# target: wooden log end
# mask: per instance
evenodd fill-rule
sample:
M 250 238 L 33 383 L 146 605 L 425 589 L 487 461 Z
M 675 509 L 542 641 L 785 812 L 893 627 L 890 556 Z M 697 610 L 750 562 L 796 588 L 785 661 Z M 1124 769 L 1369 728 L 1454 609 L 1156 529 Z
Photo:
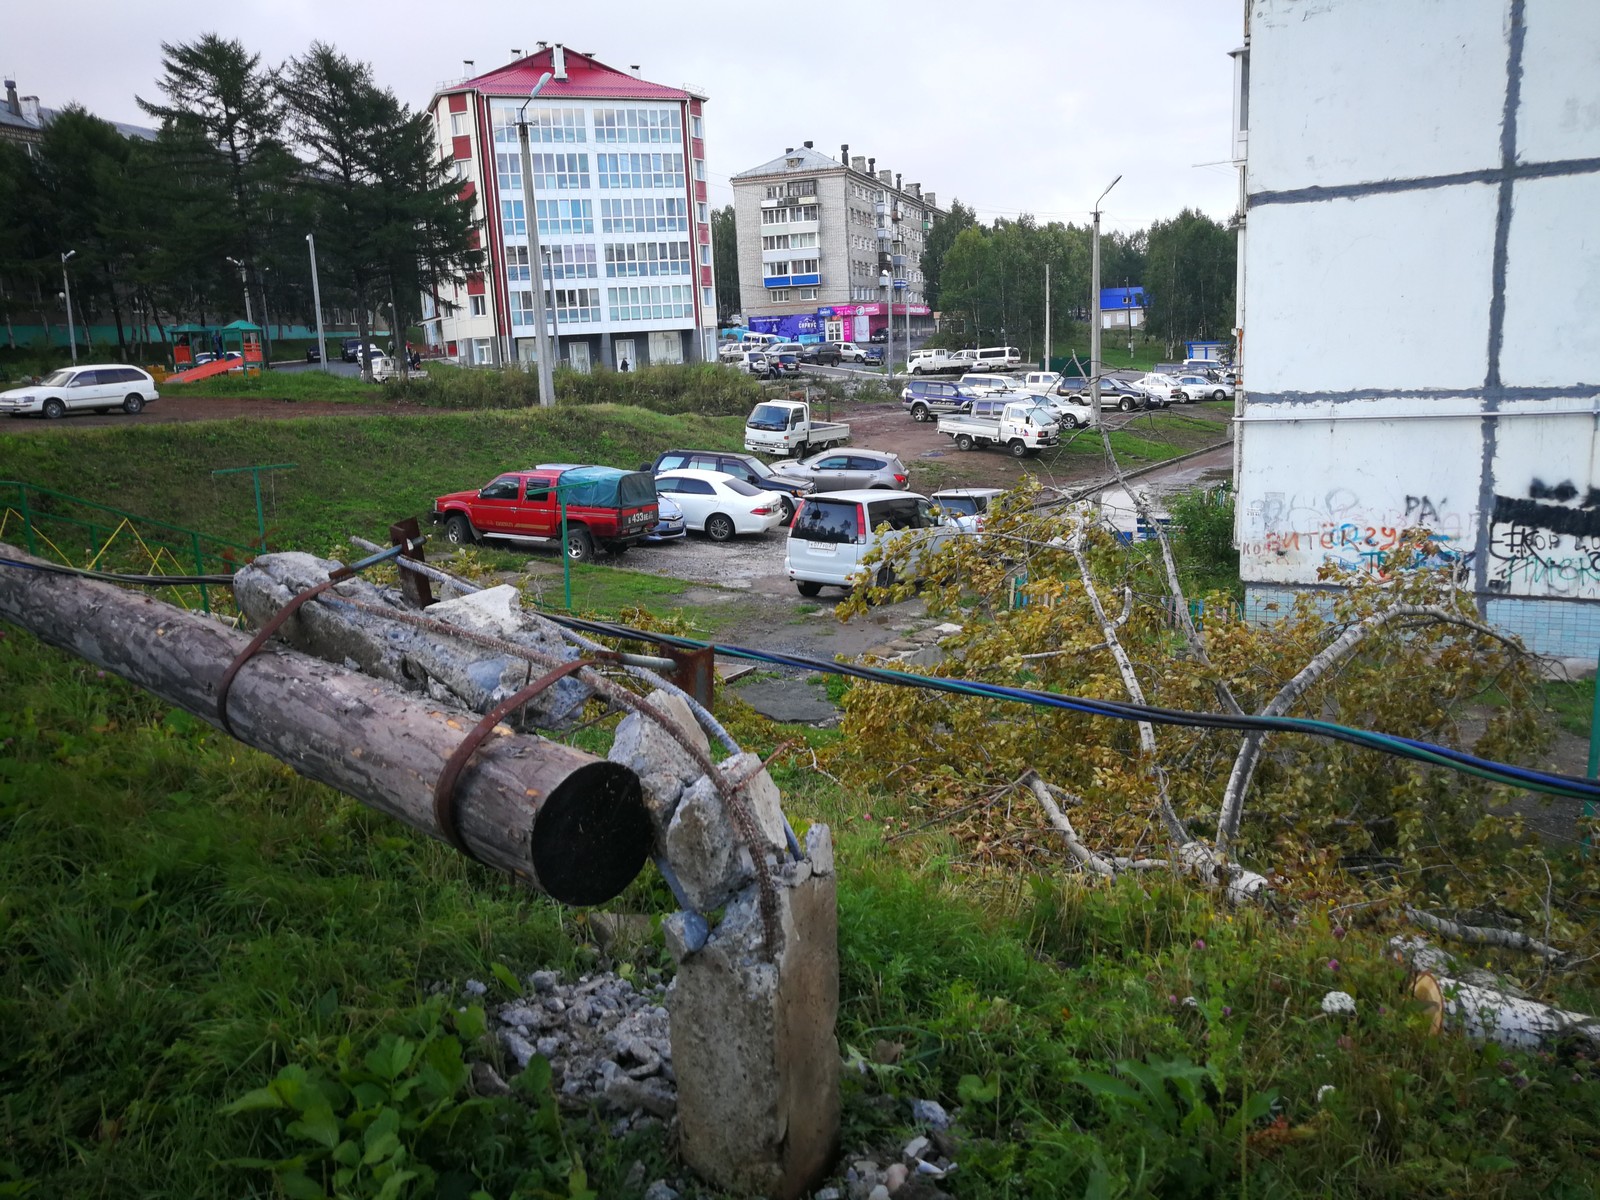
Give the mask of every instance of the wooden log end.
M 1412 986 L 1412 997 L 1421 1002 L 1429 1011 L 1429 1033 L 1436 1036 L 1441 1032 L 1444 1018 L 1444 999 L 1442 991 L 1435 976 L 1427 972 L 1422 972 L 1416 978 Z
M 619 895 L 642 870 L 651 849 L 654 833 L 637 774 L 620 764 L 597 759 L 569 773 L 538 807 L 531 836 L 533 867 L 541 888 L 559 902 L 576 906 L 600 904 Z

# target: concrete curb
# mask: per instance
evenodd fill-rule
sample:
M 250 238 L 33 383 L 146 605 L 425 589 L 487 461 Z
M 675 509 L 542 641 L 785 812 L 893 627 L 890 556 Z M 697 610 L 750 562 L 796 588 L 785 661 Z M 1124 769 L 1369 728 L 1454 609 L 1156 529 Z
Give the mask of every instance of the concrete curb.
M 1233 445 L 1233 439 L 1229 438 L 1219 442 L 1184 454 L 1123 473 L 1122 480 L 1133 480 L 1177 464 L 1215 451 Z M 1112 475 L 1069 493 L 1064 493 L 1060 499 L 1049 503 L 1073 502 L 1118 484 L 1119 480 Z

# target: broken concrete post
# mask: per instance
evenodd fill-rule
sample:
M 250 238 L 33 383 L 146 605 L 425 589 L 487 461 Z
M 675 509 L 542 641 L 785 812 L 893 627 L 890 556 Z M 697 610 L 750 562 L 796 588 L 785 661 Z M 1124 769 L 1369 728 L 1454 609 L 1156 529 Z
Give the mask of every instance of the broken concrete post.
M 401 620 L 412 613 L 398 593 L 358 578 L 341 583 L 327 601 L 306 605 L 282 627 L 280 635 L 293 646 L 331 662 L 342 663 L 408 690 L 483 713 L 545 672 L 515 654 L 448 637 Z M 521 595 L 514 586 L 503 585 L 432 605 L 422 614 L 428 619 L 512 644 L 564 662 L 579 656 L 554 628 L 521 608 Z M 340 564 L 303 553 L 287 552 L 259 556 L 234 576 L 234 592 L 241 611 L 258 625 L 264 623 L 295 595 L 325 581 Z M 506 720 L 517 729 L 561 728 L 577 718 L 590 694 L 590 688 L 570 677 L 560 680 Z M 339 603 L 342 599 L 393 610 L 393 617 Z
M 607 759 L 633 770 L 639 776 L 656 831 L 658 844 L 665 845 L 667 830 L 685 788 L 701 777 L 703 770 L 687 747 L 697 750 L 702 757 L 710 755 L 709 741 L 686 702 L 679 696 L 657 688 L 646 697 L 647 704 L 674 723 L 671 732 L 643 713 L 631 712 L 620 721 Z
M 667 826 L 664 847 L 690 906 L 702 912 L 722 906 L 756 875 L 750 849 L 741 844 L 731 817 L 710 778 L 702 775 L 682 795 Z M 782 861 L 786 850 L 785 828 L 778 789 L 756 755 L 746 752 L 718 764 L 722 776 L 738 788 L 755 821 L 762 842 L 757 849 L 774 864 Z
M 784 1200 L 805 1195 L 828 1172 L 838 1147 L 840 1058 L 835 1033 L 838 1003 L 837 914 L 831 840 L 826 826 L 813 826 L 807 835 L 808 859 L 773 870 L 778 896 L 778 938 L 772 948 L 765 945 L 757 888 L 749 885 L 734 898 L 704 948 L 681 959 L 668 998 L 681 1145 L 685 1160 L 708 1181 L 733 1193 Z

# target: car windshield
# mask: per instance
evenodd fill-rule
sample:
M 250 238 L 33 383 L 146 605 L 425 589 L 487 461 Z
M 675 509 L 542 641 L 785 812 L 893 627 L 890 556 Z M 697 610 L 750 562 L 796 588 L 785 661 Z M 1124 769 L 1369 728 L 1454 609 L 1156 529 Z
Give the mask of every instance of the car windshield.
M 747 422 L 748 427 L 757 429 L 782 431 L 787 429 L 788 415 L 789 410 L 779 405 L 761 404 L 756 407 Z
M 965 515 L 975 515 L 979 510 L 976 499 L 969 496 L 935 496 L 935 502 L 948 512 Z
M 736 461 L 749 468 L 754 475 L 763 479 L 775 477 L 776 473 L 769 465 L 758 459 L 740 459 Z
M 59 387 L 66 386 L 74 376 L 74 371 L 67 369 L 61 369 L 51 373 L 40 380 L 40 386 L 53 387 Z

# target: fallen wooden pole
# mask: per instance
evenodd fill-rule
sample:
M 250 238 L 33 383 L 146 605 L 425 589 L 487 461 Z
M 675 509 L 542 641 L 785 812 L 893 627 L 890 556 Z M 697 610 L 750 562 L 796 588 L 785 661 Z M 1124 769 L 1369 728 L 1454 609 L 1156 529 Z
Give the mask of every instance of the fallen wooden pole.
M 228 696 L 228 714 L 238 740 L 433 837 L 448 841 L 434 813 L 434 788 L 447 761 L 480 719 L 478 714 L 415 697 L 357 672 L 270 643 L 240 670 Z M 513 734 L 502 726 L 482 744 L 461 772 L 455 790 L 456 829 L 468 854 L 569 904 L 599 904 L 621 892 L 642 868 L 651 847 L 652 831 L 637 775 L 628 768 L 535 736 Z M 0 616 L 50 644 L 69 651 L 217 727 L 217 687 L 225 671 L 249 641 L 248 636 L 140 593 L 80 577 L 0 564 Z M 20 562 L 49 566 L 1 543 L 0 556 Z

